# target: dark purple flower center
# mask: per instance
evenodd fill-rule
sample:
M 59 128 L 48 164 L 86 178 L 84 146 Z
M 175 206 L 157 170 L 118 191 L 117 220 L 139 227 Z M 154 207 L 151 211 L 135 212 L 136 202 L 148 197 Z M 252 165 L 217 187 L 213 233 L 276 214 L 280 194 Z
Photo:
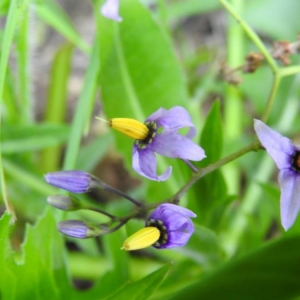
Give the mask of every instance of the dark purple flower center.
M 296 171 L 300 172 L 300 151 L 295 151 L 292 161 L 292 169 Z
M 150 144 L 155 136 L 157 132 L 157 126 L 155 122 L 145 122 L 144 124 L 146 125 L 149 130 L 149 132 L 146 138 L 142 140 L 136 140 L 136 143 L 139 148 L 142 149 L 146 148 L 148 144 Z
M 168 235 L 167 228 L 161 220 L 159 220 L 149 219 L 147 222 L 146 227 L 156 227 L 160 232 L 160 236 L 158 240 L 158 241 L 153 244 L 154 247 L 158 248 L 167 243 L 168 239 Z

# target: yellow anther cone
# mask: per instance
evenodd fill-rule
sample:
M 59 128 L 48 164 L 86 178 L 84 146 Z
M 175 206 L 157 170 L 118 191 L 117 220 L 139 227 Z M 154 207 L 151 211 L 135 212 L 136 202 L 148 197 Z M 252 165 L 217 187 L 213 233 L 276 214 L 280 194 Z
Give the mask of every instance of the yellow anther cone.
M 138 121 L 134 119 L 126 118 L 114 118 L 109 120 L 109 123 L 111 127 L 123 133 L 128 136 L 137 140 L 143 140 L 147 137 L 149 133 L 149 129 L 148 128 L 145 124 Z
M 159 239 L 160 235 L 160 231 L 155 227 L 145 227 L 132 235 L 126 239 L 121 249 L 128 251 L 142 249 L 150 246 L 154 244 Z

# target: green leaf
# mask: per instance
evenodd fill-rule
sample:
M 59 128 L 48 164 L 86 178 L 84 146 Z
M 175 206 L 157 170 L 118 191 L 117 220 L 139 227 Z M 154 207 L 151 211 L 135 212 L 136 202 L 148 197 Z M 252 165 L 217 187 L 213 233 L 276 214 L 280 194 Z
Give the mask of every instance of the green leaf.
M 46 122 L 57 123 L 59 124 L 65 121 L 67 111 L 66 111 L 68 95 L 68 80 L 70 75 L 72 54 L 73 54 L 73 45 L 67 43 L 61 46 L 55 55 L 52 66 L 51 73 L 47 103 L 45 120 Z M 43 170 L 48 171 L 46 172 L 57 170 L 59 166 L 61 158 L 61 147 L 57 146 L 52 148 L 46 149 L 42 152 L 41 165 L 43 166 Z
M 1 296 L 5 299 L 61 299 L 65 297 L 70 296 L 73 291 L 67 275 L 65 264 L 64 242 L 61 236 L 56 229 L 56 223 L 50 209 L 48 209 L 35 226 L 27 225 L 26 236 L 22 249 L 22 253 L 18 255 L 11 250 L 9 235 L 10 229 L 10 217 L 5 214 L 0 221 L 0 261 L 1 273 L 0 278 Z
M 0 267 L 1 271 L 0 274 L 0 298 L 7 300 L 11 299 L 15 299 L 16 287 L 16 275 L 14 271 L 15 265 L 13 258 L 13 251 L 12 251 L 9 238 L 11 229 L 12 227 L 10 223 L 12 219 L 11 216 L 5 213 L 0 220 Z
M 127 117 L 136 119 L 142 122 L 151 114 L 161 107 L 168 109 L 175 105 L 186 106 L 187 96 L 185 81 L 168 36 L 159 25 L 155 22 L 146 8 L 136 0 L 126 0 L 121 2 L 121 14 L 124 20 L 119 24 L 99 16 L 99 24 L 102 68 L 101 72 L 102 98 L 106 115 L 110 118 L 115 117 Z M 117 132 L 115 136 L 118 149 L 123 155 L 127 166 L 131 166 L 131 155 L 133 141 Z M 168 195 L 170 191 L 175 192 L 179 189 L 182 179 L 179 173 L 174 172 L 162 189 L 156 182 L 156 187 L 160 192 L 161 197 Z M 165 159 L 158 157 L 158 172 L 161 173 L 166 170 L 169 165 Z
M 299 283 L 300 277 L 300 254 L 299 250 L 300 244 L 300 236 L 282 238 L 270 243 L 254 252 L 238 259 L 229 262 L 202 280 L 200 280 L 170 299 L 174 300 L 180 299 L 195 299 L 196 294 L 198 299 L 219 299 L 221 294 L 222 300 L 252 300 L 279 299 L 283 300 L 288 299 L 293 299 L 300 294 L 300 287 Z
M 169 19 L 174 19 L 188 17 L 193 15 L 206 13 L 215 10 L 219 8 L 220 6 L 219 2 L 217 0 L 205 1 L 201 1 L 200 4 L 198 0 L 187 0 L 183 1 L 177 0 L 178 1 L 173 1 L 169 3 L 168 4 L 167 14 Z
M 22 261 L 19 267 L 18 278 L 18 290 L 19 298 L 29 295 L 36 299 L 56 299 L 67 295 L 68 293 L 67 289 L 71 287 L 68 281 L 65 266 L 65 262 L 64 243 L 62 237 L 58 232 L 56 228 L 56 224 L 51 209 L 47 209 L 45 213 L 39 220 L 35 227 L 27 226 L 27 231 L 26 238 L 23 245 L 23 254 Z M 25 277 L 31 280 L 20 280 Z
M 12 154 L 20 152 L 31 151 L 39 150 L 45 148 L 61 144 L 67 141 L 69 134 L 69 126 L 65 125 L 53 124 L 40 124 L 39 126 L 31 125 L 4 125 L 2 130 L 3 130 L 1 138 L 1 147 L 2 153 L 7 154 Z
M 214 232 L 204 227 L 195 224 L 195 230 L 188 243 L 185 247 L 178 248 L 177 251 L 192 259 L 204 268 L 202 269 L 209 270 L 221 264 L 224 259 L 224 255 L 222 250 L 219 244 L 218 238 Z
M 300 24 L 300 20 L 298 16 L 298 12 L 300 9 L 300 2 L 297 0 L 289 0 L 289 5 L 285 5 L 281 0 L 255 0 L 245 2 L 246 5 L 245 10 L 245 19 L 256 29 L 270 36 L 274 39 L 281 40 L 291 40 L 289 41 L 297 40 L 298 31 Z
M 203 224 L 207 224 L 210 222 L 212 226 L 216 226 L 218 223 L 219 215 L 218 211 L 214 212 L 217 214 L 212 214 L 211 210 L 216 207 L 218 208 L 220 204 L 225 202 L 229 199 L 226 195 L 227 190 L 225 181 L 220 170 L 217 170 L 212 173 L 205 176 L 194 185 L 193 192 L 198 196 L 189 204 L 191 209 L 196 212 L 197 216 L 196 222 Z M 202 161 L 195 164 L 198 167 L 203 167 L 217 161 L 221 156 L 223 144 L 223 127 L 220 112 L 220 105 L 219 101 L 215 101 L 208 115 L 201 135 L 200 144 L 204 149 L 207 157 Z
M 166 265 L 154 272 L 140 280 L 136 282 L 127 285 L 115 294 L 109 298 L 107 299 L 110 300 L 120 300 L 125 299 L 128 297 L 133 300 L 145 299 L 145 300 L 149 298 L 155 291 L 158 286 L 160 285 L 170 268 L 170 265 Z
M 84 80 L 83 88 L 80 95 L 72 123 L 71 130 L 69 137 L 67 149 L 64 162 L 63 169 L 74 169 L 75 167 L 78 156 L 82 135 L 86 125 L 90 122 L 89 120 L 92 109 L 95 99 L 97 86 L 99 78 L 100 68 L 100 46 L 97 37 L 95 40 L 87 69 Z
M 39 16 L 42 20 L 50 25 L 59 32 L 66 38 L 80 49 L 85 52 L 89 52 L 89 47 L 85 41 L 81 37 L 78 33 L 66 14 L 56 2 L 52 0 L 36 0 L 35 8 Z
M 76 169 L 82 170 L 88 172 L 92 172 L 95 167 L 99 161 L 100 161 L 111 146 L 113 142 L 113 137 L 111 133 L 107 133 L 95 139 L 88 144 L 82 147 L 80 150 L 76 167 Z

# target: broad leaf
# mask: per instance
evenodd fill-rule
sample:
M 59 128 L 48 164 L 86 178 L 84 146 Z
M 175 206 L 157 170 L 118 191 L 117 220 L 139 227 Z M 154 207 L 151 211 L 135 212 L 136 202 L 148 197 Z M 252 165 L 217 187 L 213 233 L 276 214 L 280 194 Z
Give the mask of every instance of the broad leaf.
M 102 99 L 104 106 L 104 110 L 108 118 L 119 117 L 127 117 L 136 119 L 142 122 L 151 114 L 161 107 L 168 109 L 175 105 L 186 106 L 187 95 L 184 78 L 169 39 L 162 27 L 154 21 L 149 11 L 136 0 L 126 0 L 121 2 L 120 13 L 124 20 L 119 24 L 99 16 L 99 24 L 102 68 L 101 73 Z M 170 191 L 175 192 L 179 189 L 182 181 L 180 172 L 174 172 L 162 189 L 160 183 L 152 183 L 160 193 L 160 200 L 164 196 L 170 195 Z M 123 154 L 127 166 L 131 166 L 131 154 L 133 141 L 119 133 L 115 133 L 118 150 Z M 162 173 L 171 163 L 159 156 L 158 165 L 158 172 Z
M 180 299 L 217 299 L 221 298 L 224 300 L 252 300 L 279 299 L 283 300 L 288 299 L 293 299 L 300 294 L 300 287 L 299 283 L 300 279 L 300 254 L 299 250 L 300 244 L 300 236 L 294 236 L 279 239 L 246 256 L 240 258 L 227 263 L 219 269 L 208 276 L 204 279 L 197 282 L 171 298 L 173 300 Z

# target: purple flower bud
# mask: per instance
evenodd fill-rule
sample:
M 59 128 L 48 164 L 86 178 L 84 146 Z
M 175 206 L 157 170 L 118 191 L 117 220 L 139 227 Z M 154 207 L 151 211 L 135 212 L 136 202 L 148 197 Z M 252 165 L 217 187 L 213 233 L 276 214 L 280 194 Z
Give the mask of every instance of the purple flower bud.
M 157 242 L 153 244 L 154 247 L 159 249 L 180 247 L 185 245 L 188 241 L 194 231 L 194 227 L 193 223 L 190 218 L 197 216 L 191 211 L 187 209 L 174 204 L 170 204 L 166 203 L 158 206 L 150 215 L 147 220 L 145 226 L 148 227 L 156 227 L 160 232 L 160 237 Z
M 44 176 L 47 183 L 70 192 L 77 193 L 84 193 L 98 187 L 99 183 L 96 178 L 88 173 L 81 171 L 72 170 L 68 171 L 64 171 L 54 172 L 49 173 Z
M 58 223 L 57 228 L 60 232 L 66 235 L 77 238 L 85 238 L 89 237 L 88 235 L 89 229 L 86 223 L 83 222 L 78 220 L 67 220 L 69 221 L 65 221 Z
M 89 222 L 85 222 L 77 220 L 66 220 L 68 221 L 63 221 L 58 223 L 57 228 L 60 232 L 66 235 L 76 238 L 89 238 L 109 233 L 109 230 L 107 224 L 98 224 Z

